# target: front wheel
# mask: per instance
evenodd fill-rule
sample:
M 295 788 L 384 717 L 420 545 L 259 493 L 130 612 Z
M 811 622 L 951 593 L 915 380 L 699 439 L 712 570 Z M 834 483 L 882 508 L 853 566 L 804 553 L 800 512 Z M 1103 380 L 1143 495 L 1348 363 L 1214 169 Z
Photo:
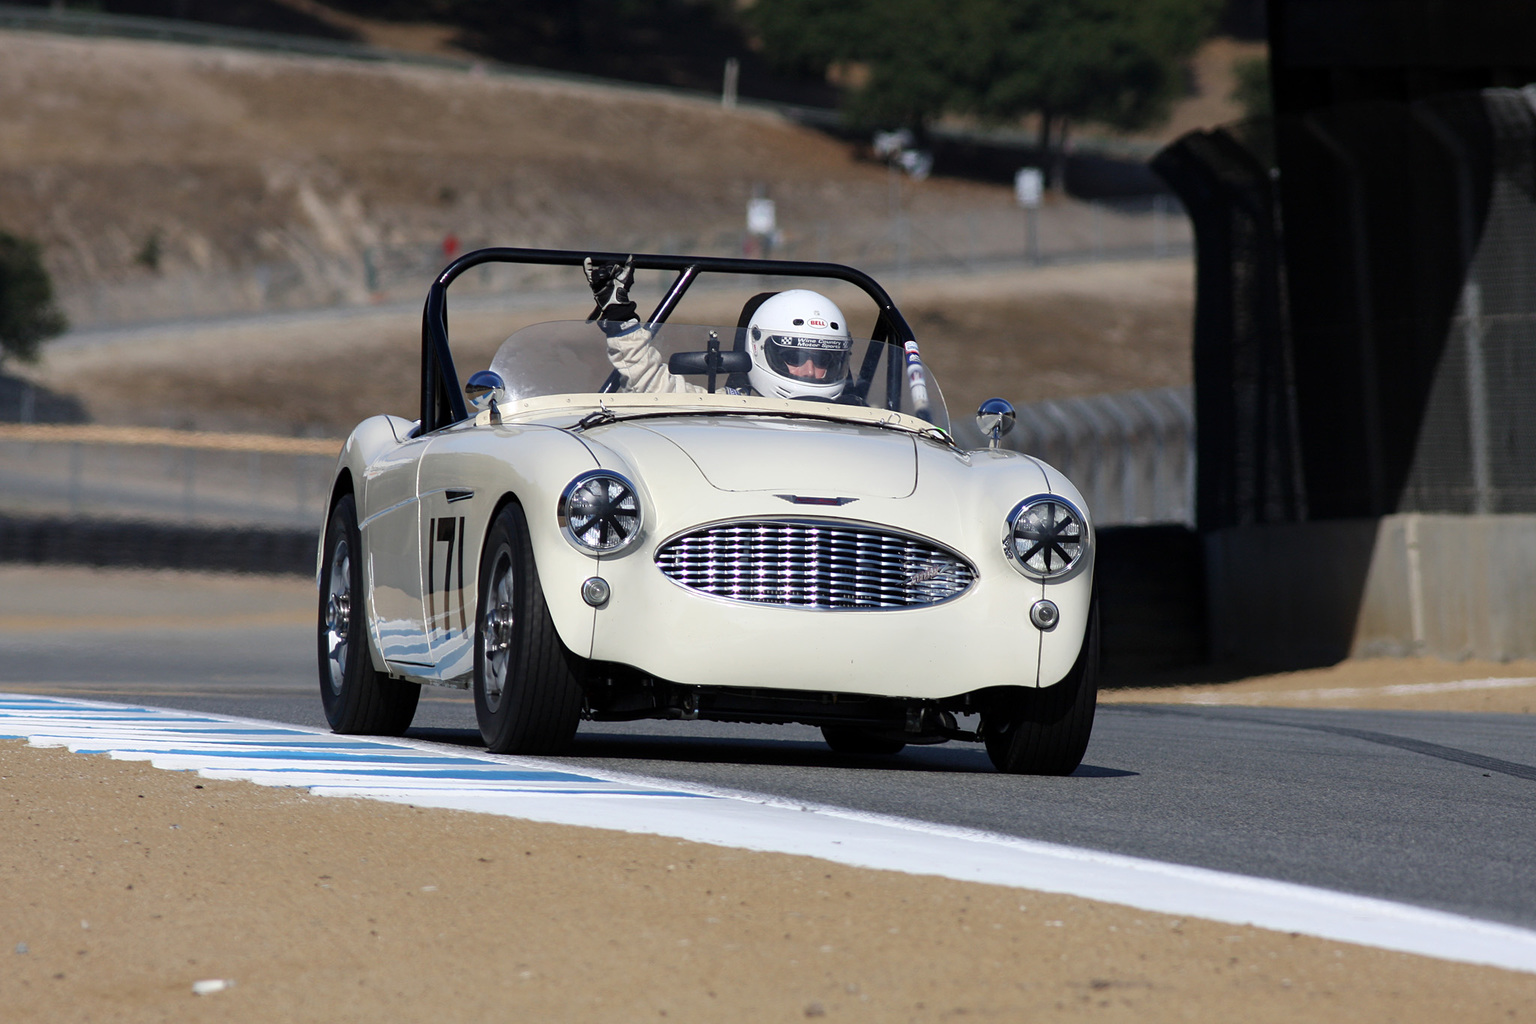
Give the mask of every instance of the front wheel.
M 577 729 L 585 697 L 576 671 L 577 661 L 558 636 L 542 592 L 523 509 L 513 501 L 498 514 L 487 536 L 480 564 L 474 675 L 474 695 L 477 718 L 484 742 L 493 753 L 556 753 L 569 745 Z
M 1099 658 L 1099 625 L 1098 604 L 1094 601 L 1078 658 L 1064 680 L 1043 689 L 1020 688 L 999 699 L 983 715 L 982 733 L 987 752 L 996 769 L 1004 773 L 1061 776 L 1070 775 L 1082 761 L 1090 738 L 1096 705 Z
M 319 604 L 317 629 L 320 691 L 327 720 L 335 733 L 402 735 L 411 724 L 420 694 L 420 685 L 390 678 L 373 667 L 366 634 L 366 599 L 363 591 L 360 535 L 353 495 L 345 494 L 335 502 L 326 529 L 319 585 Z

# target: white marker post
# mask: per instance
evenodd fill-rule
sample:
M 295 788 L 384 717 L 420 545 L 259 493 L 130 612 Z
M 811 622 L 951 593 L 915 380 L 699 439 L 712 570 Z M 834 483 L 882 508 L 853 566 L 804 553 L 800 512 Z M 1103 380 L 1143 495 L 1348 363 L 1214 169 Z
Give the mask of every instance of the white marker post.
M 739 58 L 731 57 L 725 61 L 724 70 L 722 96 L 722 107 L 727 110 L 733 110 L 737 108 L 740 65 Z
M 1041 169 L 1025 167 L 1017 170 L 1014 181 L 1016 201 L 1025 213 L 1025 253 L 1027 261 L 1032 264 L 1038 265 L 1040 261 L 1038 230 L 1038 211 L 1042 201 L 1043 191 L 1043 175 Z
M 746 215 L 747 231 L 758 243 L 757 247 L 762 258 L 768 258 L 771 252 L 774 238 L 777 232 L 775 201 L 767 198 L 752 198 L 748 200 Z

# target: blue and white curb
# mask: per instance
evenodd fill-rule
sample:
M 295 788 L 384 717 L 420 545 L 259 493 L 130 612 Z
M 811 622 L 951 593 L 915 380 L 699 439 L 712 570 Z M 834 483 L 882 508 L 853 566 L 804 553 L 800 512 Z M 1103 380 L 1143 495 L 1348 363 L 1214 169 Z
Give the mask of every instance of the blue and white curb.
M 585 769 L 575 772 L 552 760 L 492 756 L 419 741 L 344 737 L 313 729 L 199 713 L 0 692 L 0 738 L 25 738 L 35 745 L 148 762 L 159 768 L 197 771 L 201 776 L 305 788 L 315 795 L 357 797 L 672 837 L 722 846 L 817 857 L 843 864 L 1071 895 L 1158 912 L 1296 933 L 1443 959 L 1536 973 L 1536 931 L 1334 891 L 928 823 Z

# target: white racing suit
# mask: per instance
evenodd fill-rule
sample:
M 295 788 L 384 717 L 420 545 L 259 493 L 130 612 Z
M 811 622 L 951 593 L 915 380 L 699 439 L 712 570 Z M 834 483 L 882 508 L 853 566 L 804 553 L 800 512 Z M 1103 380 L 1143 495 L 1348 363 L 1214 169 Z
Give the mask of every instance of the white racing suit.
M 621 381 L 620 391 L 650 393 L 705 393 L 709 389 L 688 381 L 670 371 L 660 353 L 652 342 L 653 332 L 637 319 L 620 323 L 604 320 L 599 325 L 607 337 L 607 356 L 620 375 Z M 718 387 L 716 393 L 735 394 L 754 394 L 750 389 Z

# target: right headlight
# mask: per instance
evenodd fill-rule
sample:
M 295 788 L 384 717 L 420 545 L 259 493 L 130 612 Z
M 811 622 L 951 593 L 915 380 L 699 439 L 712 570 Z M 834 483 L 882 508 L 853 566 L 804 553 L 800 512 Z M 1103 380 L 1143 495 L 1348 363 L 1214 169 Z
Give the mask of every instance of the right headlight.
M 1006 521 L 1005 553 L 1016 568 L 1031 578 L 1042 579 L 1058 578 L 1072 571 L 1081 561 L 1090 544 L 1085 517 L 1072 503 L 1058 496 L 1043 494 L 1024 499 L 1010 512 Z

